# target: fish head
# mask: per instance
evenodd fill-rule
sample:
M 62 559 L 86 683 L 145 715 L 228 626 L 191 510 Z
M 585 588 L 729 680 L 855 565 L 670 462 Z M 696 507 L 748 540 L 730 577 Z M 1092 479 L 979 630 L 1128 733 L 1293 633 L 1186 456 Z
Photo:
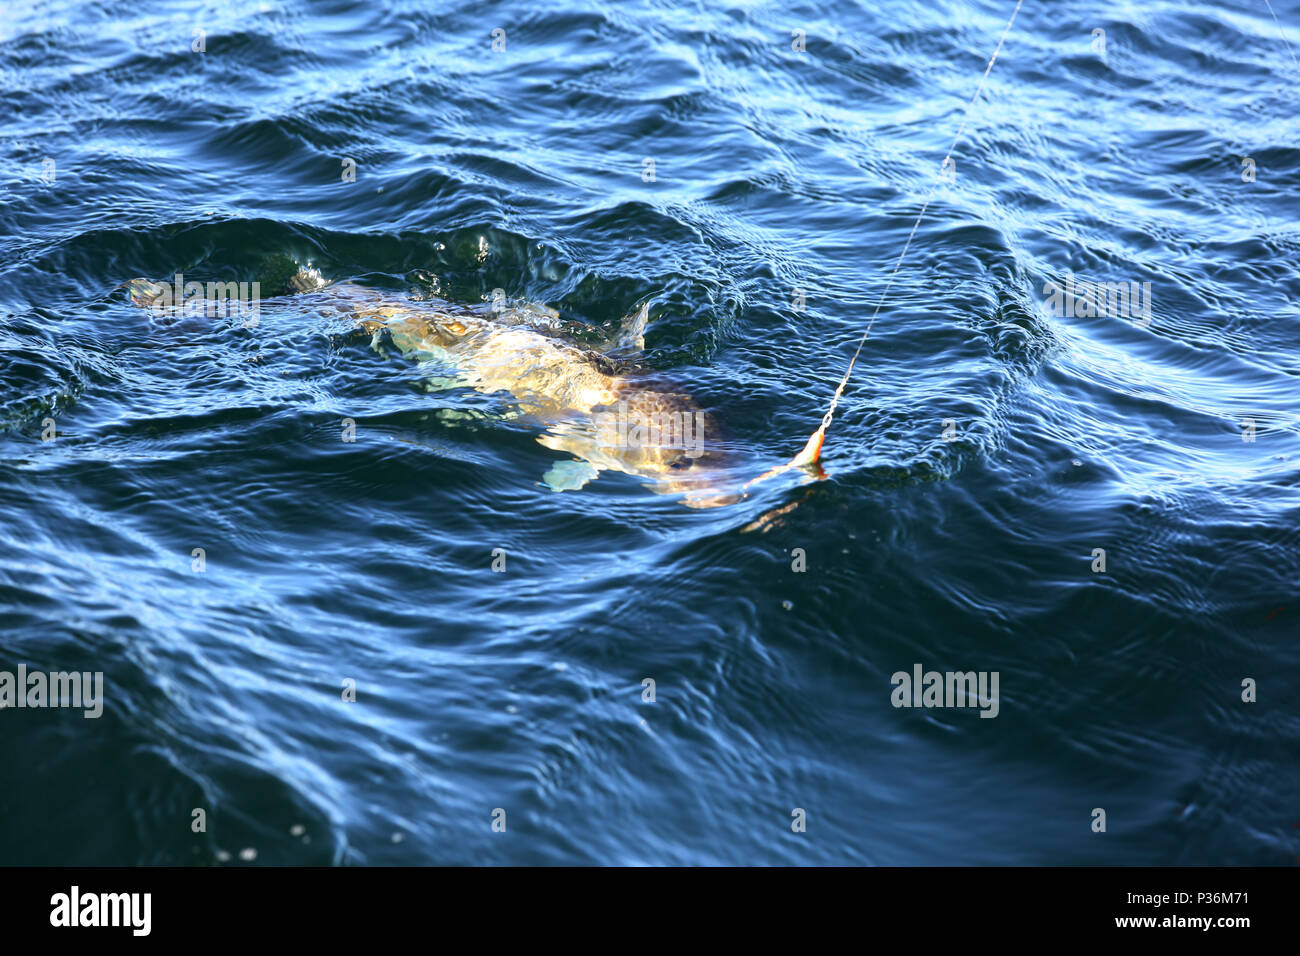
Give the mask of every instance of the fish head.
M 680 394 L 646 391 L 625 394 L 616 405 L 608 406 L 596 416 L 598 443 L 603 457 L 616 469 L 647 480 L 656 492 L 683 496 L 683 503 L 693 508 L 709 508 L 738 502 L 743 498 L 736 475 L 737 471 L 714 429 L 714 417 Z
M 735 504 L 745 498 L 734 468 L 729 467 L 721 452 L 711 452 L 697 458 L 683 456 L 667 462 L 665 468 L 652 470 L 648 476 L 653 478 L 659 491 L 682 496 L 682 503 L 691 508 L 703 509 Z

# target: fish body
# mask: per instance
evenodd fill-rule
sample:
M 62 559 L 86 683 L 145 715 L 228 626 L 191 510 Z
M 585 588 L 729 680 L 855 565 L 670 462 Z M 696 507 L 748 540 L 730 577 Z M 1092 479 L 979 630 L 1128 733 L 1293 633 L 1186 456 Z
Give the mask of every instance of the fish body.
M 602 471 L 617 471 L 643 479 L 659 492 L 681 495 L 689 507 L 711 507 L 740 499 L 727 488 L 733 483 L 721 455 L 714 417 L 685 393 L 637 367 L 632 359 L 643 349 L 648 302 L 626 317 L 604 350 L 584 346 L 558 333 L 558 314 L 535 306 L 501 312 L 486 312 L 470 306 L 438 301 L 408 301 L 354 284 L 323 285 L 300 273 L 293 285 L 322 310 L 343 313 L 375 336 L 385 336 L 402 353 L 436 359 L 454 368 L 460 381 L 481 392 L 509 394 L 521 412 L 545 426 L 538 440 L 548 448 L 572 456 L 547 472 L 543 481 L 555 490 L 579 489 Z M 126 282 L 133 302 L 148 309 L 167 289 L 145 278 Z

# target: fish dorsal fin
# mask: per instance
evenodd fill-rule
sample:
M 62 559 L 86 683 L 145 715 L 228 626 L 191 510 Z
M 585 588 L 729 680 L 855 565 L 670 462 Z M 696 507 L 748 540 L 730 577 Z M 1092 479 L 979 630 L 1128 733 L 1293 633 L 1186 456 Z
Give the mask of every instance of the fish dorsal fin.
M 637 309 L 623 318 L 620 324 L 620 329 L 611 343 L 611 351 L 620 351 L 639 352 L 644 349 L 644 335 L 648 320 L 648 309 L 650 302 L 648 300 Z
M 324 288 L 329 284 L 317 268 L 299 265 L 298 269 L 290 279 L 288 284 L 293 291 L 299 293 L 314 292 Z

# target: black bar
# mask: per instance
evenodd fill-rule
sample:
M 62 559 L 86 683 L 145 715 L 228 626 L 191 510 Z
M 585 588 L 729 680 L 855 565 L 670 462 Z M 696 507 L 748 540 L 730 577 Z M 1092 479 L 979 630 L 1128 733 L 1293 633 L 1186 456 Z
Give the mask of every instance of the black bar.
M 0 870 L 0 917 L 8 943 L 34 938 L 130 939 L 143 923 L 143 908 L 126 910 L 123 897 L 111 899 L 106 913 L 119 906 L 119 927 L 52 926 L 59 893 L 69 898 L 61 916 L 71 913 L 71 887 L 77 886 L 81 915 L 99 911 L 103 894 L 149 894 L 149 939 L 238 945 L 282 937 L 299 944 L 381 932 L 383 937 L 473 927 L 493 933 L 537 931 L 549 935 L 564 924 L 582 935 L 597 927 L 626 928 L 630 939 L 658 939 L 661 944 L 698 919 L 744 936 L 746 927 L 763 931 L 775 921 L 795 932 L 823 933 L 841 926 L 863 940 L 884 931 L 903 932 L 928 945 L 938 941 L 998 943 L 1099 937 L 1149 941 L 1201 937 L 1230 944 L 1259 929 L 1273 935 L 1292 928 L 1290 913 L 1300 881 L 1290 868 L 876 868 L 631 870 L 483 868 L 250 868 L 13 868 Z M 1119 925 L 1119 921 L 1150 918 L 1153 925 Z M 1210 918 L 1209 929 L 1188 923 Z

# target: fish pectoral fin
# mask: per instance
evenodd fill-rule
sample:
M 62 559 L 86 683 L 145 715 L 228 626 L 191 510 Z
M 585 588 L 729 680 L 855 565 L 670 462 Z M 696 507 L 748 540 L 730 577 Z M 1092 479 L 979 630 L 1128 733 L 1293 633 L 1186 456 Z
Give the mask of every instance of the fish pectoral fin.
M 578 460 L 568 460 L 555 463 L 543 476 L 543 483 L 553 491 L 577 490 L 582 488 L 591 480 L 598 476 L 599 470 L 589 462 Z
M 638 309 L 624 317 L 621 321 L 619 330 L 612 344 L 612 350 L 627 350 L 637 352 L 644 350 L 644 335 L 648 320 L 648 308 L 651 301 L 647 300 Z

